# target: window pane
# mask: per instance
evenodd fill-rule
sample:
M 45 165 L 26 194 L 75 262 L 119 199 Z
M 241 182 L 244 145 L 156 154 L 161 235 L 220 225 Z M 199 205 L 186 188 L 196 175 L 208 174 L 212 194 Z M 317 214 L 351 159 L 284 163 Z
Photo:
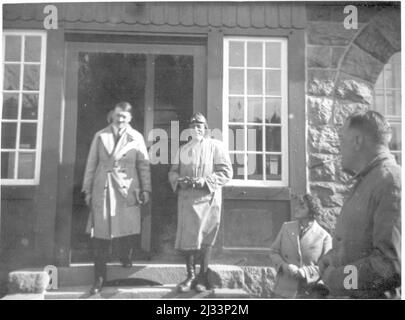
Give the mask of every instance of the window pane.
M 391 124 L 392 130 L 392 138 L 390 144 L 390 149 L 394 151 L 399 151 L 402 149 L 401 146 L 401 124 L 397 123 L 395 124 Z
M 385 115 L 385 107 L 384 94 L 384 90 L 376 89 L 374 93 L 374 110 L 377 111 L 382 114 Z
M 18 174 L 18 178 L 21 179 L 32 179 L 34 178 L 35 166 L 35 153 L 31 153 L 21 152 L 19 153 Z
M 20 82 L 20 65 L 15 65 L 5 64 L 4 71 L 4 90 L 19 90 Z
M 260 42 L 248 42 L 247 45 L 247 66 L 250 67 L 262 67 L 262 59 L 263 61 L 262 55 L 263 49 L 263 44 Z
M 22 119 L 38 119 L 38 94 L 23 94 L 22 109 L 22 116 L 21 114 Z
M 229 93 L 232 94 L 243 94 L 244 92 L 244 71 L 242 70 L 229 70 Z
M 233 98 L 229 98 L 229 121 L 232 122 L 244 122 L 244 103 L 243 98 L 239 98 L 231 97 Z
M 1 152 L 1 178 L 4 179 L 13 179 L 14 177 L 15 157 L 15 152 Z
M 16 146 L 17 123 L 4 123 L 3 121 L 2 126 L 2 133 L 1 144 L 1 148 L 6 149 L 14 149 Z
M 263 110 L 262 103 L 262 99 L 260 98 L 248 98 L 248 122 L 251 122 L 262 123 L 263 115 L 262 117 Z
M 244 130 L 243 126 L 229 126 L 229 150 L 233 150 L 242 151 L 244 150 Z
M 6 36 L 5 51 L 5 61 L 21 61 L 21 36 Z
M 4 93 L 3 96 L 3 104 L 2 119 L 17 119 L 18 113 L 18 99 L 19 95 L 16 93 Z
M 39 36 L 26 36 L 25 39 L 25 56 L 24 61 L 29 62 L 38 62 L 40 61 L 41 51 L 41 37 Z
M 375 85 L 375 89 L 383 89 L 384 87 L 384 85 L 383 80 L 384 82 L 383 72 L 381 72 L 381 73 L 377 80 Z
M 281 180 L 281 172 L 282 168 L 281 155 L 266 155 L 266 180 Z
M 400 165 L 402 165 L 402 157 L 401 152 L 392 152 L 396 159 L 396 162 Z
M 281 95 L 281 74 L 280 70 L 266 70 L 266 95 Z
M 247 157 L 247 175 L 249 180 L 263 180 L 263 155 L 259 154 L 248 154 Z
M 262 70 L 247 70 L 247 93 L 250 94 L 261 94 L 263 93 L 263 89 Z
M 244 42 L 239 42 L 233 41 L 229 43 L 229 66 L 236 67 L 243 67 L 244 65 Z
M 35 149 L 36 145 L 36 130 L 37 124 L 35 123 L 21 123 L 20 147 L 20 148 L 25 149 Z
M 386 77 L 386 88 L 396 88 L 400 89 L 401 87 L 401 66 L 396 64 L 392 64 L 394 65 L 389 66 L 386 71 L 385 73 Z
M 281 123 L 281 98 L 266 98 L 265 120 L 266 123 Z
M 266 57 L 266 67 L 271 68 L 280 68 L 281 66 L 281 45 L 280 43 L 268 42 L 265 47 L 266 53 L 265 51 Z
M 233 167 L 233 171 L 234 175 L 233 174 L 233 179 L 244 179 L 244 155 L 242 154 L 230 154 L 231 162 Z
M 266 151 L 275 152 L 280 152 L 281 150 L 281 127 L 277 126 L 266 126 Z
M 386 90 L 386 100 L 387 104 L 386 106 L 387 108 L 386 115 L 401 115 L 401 94 L 399 90 Z
M 392 63 L 401 64 L 401 52 L 398 52 L 394 54 L 390 59 L 390 60 Z
M 250 151 L 262 151 L 262 145 L 263 147 L 262 140 L 262 133 L 263 127 L 261 126 L 248 126 L 247 135 L 247 150 Z
M 39 90 L 39 82 L 40 70 L 40 66 L 36 65 L 25 65 L 24 68 L 24 79 L 23 86 L 24 90 Z

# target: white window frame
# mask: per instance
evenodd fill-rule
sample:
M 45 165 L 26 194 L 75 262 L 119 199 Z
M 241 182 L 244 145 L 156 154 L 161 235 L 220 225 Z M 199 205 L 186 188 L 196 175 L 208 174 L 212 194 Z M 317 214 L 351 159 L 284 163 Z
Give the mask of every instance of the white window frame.
M 289 185 L 289 154 L 288 141 L 289 141 L 288 132 L 288 39 L 281 37 L 260 37 L 238 36 L 228 36 L 224 37 L 223 64 L 223 140 L 229 151 L 229 68 L 229 42 L 234 41 L 259 42 L 276 42 L 281 44 L 281 152 L 270 152 L 264 151 L 265 145 L 263 141 L 263 150 L 256 153 L 261 155 L 276 154 L 281 154 L 281 180 L 253 180 L 247 179 L 247 156 L 245 156 L 244 165 L 245 169 L 244 180 L 240 179 L 232 179 L 228 185 L 233 186 L 244 186 L 285 187 Z M 244 65 L 243 69 L 245 73 L 244 79 L 244 111 L 247 108 L 247 79 L 246 75 L 247 69 L 247 44 L 244 47 Z M 244 112 L 244 123 L 236 123 L 232 122 L 232 125 L 241 125 L 246 128 L 250 124 L 247 120 L 247 111 Z M 245 131 L 244 140 L 245 138 L 243 154 L 253 153 L 247 151 L 247 132 Z M 263 65 L 260 69 L 264 70 L 273 68 L 265 68 L 265 57 L 263 53 Z M 263 177 L 266 174 L 265 169 L 265 161 L 263 161 Z M 265 90 L 265 71 L 263 77 L 263 90 Z M 273 96 L 263 94 L 262 97 L 271 97 Z M 265 135 L 265 129 L 262 134 Z
M 14 166 L 16 174 L 18 169 L 19 151 L 36 152 L 35 160 L 34 177 L 33 179 L 20 179 L 16 178 L 10 179 L 3 179 L 1 176 L 1 185 L 39 185 L 40 181 L 40 175 L 42 146 L 43 124 L 44 102 L 45 86 L 46 64 L 46 58 L 47 44 L 46 31 L 22 30 L 3 30 L 3 34 L 2 41 L 3 45 L 2 54 L 0 85 L 2 94 L 2 100 L 0 104 L 0 117 L 2 117 L 3 101 L 3 93 L 19 93 L 18 113 L 17 120 L 13 119 L 1 120 L 1 122 L 17 122 L 17 141 L 15 149 L 1 149 L 1 151 L 15 151 L 16 153 Z M 40 70 L 39 89 L 36 91 L 28 91 L 26 92 L 38 93 L 38 120 L 25 120 L 21 121 L 22 103 L 23 86 L 23 80 L 24 64 L 40 65 Z M 36 149 L 20 149 L 18 142 L 20 138 L 20 129 L 22 121 L 24 123 L 37 123 Z M 11 64 L 17 64 L 21 65 L 20 72 L 20 88 L 17 90 L 4 90 L 3 86 L 4 76 L 4 63 Z M 9 62 L 5 61 L 5 36 L 17 35 L 22 37 L 21 48 L 21 61 L 15 62 Z M 41 37 L 41 56 L 39 62 L 24 62 L 25 40 L 25 36 L 37 36 Z M 1 129 L 0 131 L 0 141 L 1 139 Z
M 402 101 L 403 97 L 401 88 L 395 88 L 387 87 L 387 83 L 385 75 L 386 70 L 388 63 L 392 60 L 390 59 L 384 66 L 382 70 L 377 79 L 378 84 L 378 80 L 381 76 L 382 80 L 383 87 L 374 87 L 373 94 L 373 102 L 374 100 L 373 108 L 374 110 L 378 110 L 378 108 L 376 108 L 375 101 L 376 101 L 375 96 L 375 91 L 378 90 L 382 90 L 384 94 L 384 100 L 383 98 L 384 104 L 384 112 L 383 114 L 387 120 L 390 125 L 400 125 L 402 128 L 402 114 L 403 112 L 401 108 L 401 115 L 388 115 L 387 112 L 387 90 L 390 90 L 399 91 L 401 95 L 401 107 L 402 105 Z M 402 153 L 402 144 L 401 146 L 401 150 L 391 150 L 391 153 L 395 155 L 399 154 L 401 157 Z M 402 59 L 401 61 L 401 68 L 402 66 Z M 402 74 L 400 73 L 401 78 L 402 78 Z M 401 84 L 403 80 L 404 79 L 401 79 Z M 397 53 L 401 55 L 401 52 Z M 402 129 L 401 127 L 401 131 L 402 133 Z

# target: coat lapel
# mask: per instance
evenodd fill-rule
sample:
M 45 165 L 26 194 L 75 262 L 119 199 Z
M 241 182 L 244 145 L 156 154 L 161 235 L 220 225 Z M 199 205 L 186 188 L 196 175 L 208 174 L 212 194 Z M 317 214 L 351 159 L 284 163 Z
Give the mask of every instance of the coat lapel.
M 136 142 L 136 139 L 134 133 L 132 132 L 132 128 L 128 127 L 122 135 L 119 140 L 115 148 L 113 155 L 115 159 L 117 159 L 129 149 L 133 147 L 132 143 Z
M 312 225 L 303 236 L 301 239 L 301 244 L 303 247 L 308 246 L 308 243 L 313 241 L 314 238 L 316 238 L 316 234 L 318 233 L 319 226 L 317 222 L 314 220 Z
M 294 221 L 294 223 L 289 224 L 288 235 L 295 248 L 296 248 L 300 255 L 301 257 L 301 252 L 299 242 L 299 233 L 298 222 L 296 221 Z
M 100 133 L 100 137 L 103 144 L 108 154 L 110 155 L 113 153 L 115 144 L 114 139 L 114 135 L 112 131 L 111 126 L 109 126 Z

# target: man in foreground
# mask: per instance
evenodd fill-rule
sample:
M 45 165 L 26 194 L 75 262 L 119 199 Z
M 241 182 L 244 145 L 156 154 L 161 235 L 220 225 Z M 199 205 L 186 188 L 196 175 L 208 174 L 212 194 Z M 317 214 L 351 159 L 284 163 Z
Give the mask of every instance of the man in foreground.
M 357 113 L 350 116 L 343 126 L 340 141 L 343 170 L 354 174 L 352 179 L 354 183 L 349 195 L 344 204 L 340 215 L 337 221 L 332 251 L 320 260 L 319 265 L 322 279 L 332 295 L 339 296 L 348 296 L 356 298 L 377 298 L 398 297 L 401 281 L 401 169 L 390 152 L 388 146 L 392 135 L 390 126 L 381 114 L 373 111 L 368 111 L 364 113 Z

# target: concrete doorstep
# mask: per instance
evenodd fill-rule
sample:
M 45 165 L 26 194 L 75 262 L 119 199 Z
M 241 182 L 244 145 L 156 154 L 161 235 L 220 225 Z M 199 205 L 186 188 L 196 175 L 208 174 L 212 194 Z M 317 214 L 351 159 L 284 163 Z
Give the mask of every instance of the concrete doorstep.
M 215 289 L 201 293 L 193 291 L 179 295 L 176 289 L 177 284 L 184 280 L 186 273 L 185 266 L 180 264 L 136 263 L 130 268 L 124 268 L 118 263 L 109 263 L 107 270 L 107 283 L 100 294 L 91 296 L 89 292 L 94 278 L 92 264 L 80 264 L 50 269 L 49 274 L 42 269 L 26 269 L 9 272 L 8 294 L 3 299 L 118 299 L 177 299 L 232 298 L 270 298 L 275 272 L 267 267 L 260 267 L 225 265 L 211 265 L 208 275 L 208 280 L 211 286 Z

